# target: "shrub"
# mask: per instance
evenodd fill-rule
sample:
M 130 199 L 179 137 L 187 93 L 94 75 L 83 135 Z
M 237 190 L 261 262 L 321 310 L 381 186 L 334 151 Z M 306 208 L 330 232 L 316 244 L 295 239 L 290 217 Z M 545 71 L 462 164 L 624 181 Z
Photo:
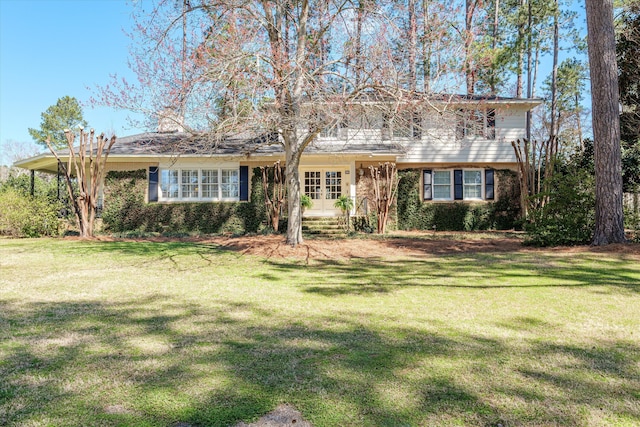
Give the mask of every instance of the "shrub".
M 146 172 L 144 169 L 136 171 L 116 172 L 114 171 L 108 172 L 105 178 L 104 199 L 102 214 L 103 226 L 106 231 L 119 232 L 137 230 L 142 226 L 144 219 L 143 213 L 145 205 L 144 199 L 145 195 L 146 179 Z
M 625 227 L 630 233 L 630 239 L 634 242 L 640 243 L 640 211 L 635 210 L 630 206 L 625 207 L 624 215 Z
M 372 213 L 368 216 L 360 216 L 352 217 L 351 219 L 353 230 L 357 232 L 368 233 L 372 233 L 375 231 L 375 227 L 371 224 L 376 224 L 377 219 L 376 218 L 375 213 Z
M 58 185 L 55 176 L 39 173 L 34 174 L 34 196 L 38 198 L 44 198 L 52 201 L 57 199 Z M 6 180 L 0 183 L 0 192 L 10 188 L 15 190 L 21 194 L 27 196 L 31 195 L 31 177 L 29 173 L 19 172 L 12 168 Z M 66 196 L 66 189 L 62 181 L 60 190 L 63 196 Z
M 52 202 L 45 198 L 37 198 L 22 194 L 20 191 L 12 188 L 5 188 L 0 194 L 0 234 L 16 237 L 34 237 L 58 235 L 59 231 L 58 223 L 58 214 L 60 207 L 59 203 Z
M 595 224 L 595 182 L 592 174 L 583 170 L 576 169 L 567 172 L 554 174 L 549 183 L 549 190 L 538 197 L 548 197 L 548 202 L 542 207 L 532 210 L 530 214 L 529 222 L 525 224 L 526 237 L 525 244 L 537 246 L 548 246 L 586 244 L 591 240 Z

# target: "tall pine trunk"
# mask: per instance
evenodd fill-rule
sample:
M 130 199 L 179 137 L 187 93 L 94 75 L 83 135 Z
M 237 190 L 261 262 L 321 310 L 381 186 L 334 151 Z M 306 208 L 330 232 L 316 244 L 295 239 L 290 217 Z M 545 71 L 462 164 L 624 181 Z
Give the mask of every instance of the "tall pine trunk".
M 475 37 L 474 33 L 473 22 L 477 0 L 465 0 L 465 39 L 464 41 L 465 57 L 464 69 L 465 73 L 467 94 L 471 95 L 475 94 L 475 66 L 473 56 L 473 45 Z
M 603 245 L 625 241 L 623 214 L 623 194 L 622 179 L 619 114 L 618 76 L 613 15 L 613 0 L 586 0 L 586 8 L 588 35 L 588 50 L 590 66 L 594 140 L 596 193 L 596 213 L 593 245 Z
M 525 26 L 522 17 L 522 11 L 525 5 L 525 0 L 520 0 L 518 31 L 517 41 L 518 53 L 516 72 L 516 98 L 521 98 L 523 93 L 523 78 L 524 60 L 525 42 L 524 44 Z
M 408 0 L 409 36 L 408 56 L 409 68 L 409 89 L 411 92 L 415 92 L 417 87 L 417 64 L 416 60 L 417 56 L 417 32 L 416 9 L 415 0 Z
M 423 9 L 422 51 L 423 71 L 423 92 L 427 94 L 430 90 L 431 70 L 431 40 L 428 36 L 430 29 L 429 2 L 431 0 L 424 0 L 422 5 Z

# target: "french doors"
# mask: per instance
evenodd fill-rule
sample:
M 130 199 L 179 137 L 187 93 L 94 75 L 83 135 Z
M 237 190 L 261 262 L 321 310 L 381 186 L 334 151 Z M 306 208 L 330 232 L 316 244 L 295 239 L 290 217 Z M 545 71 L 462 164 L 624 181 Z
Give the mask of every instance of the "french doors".
M 333 168 L 329 169 L 325 168 L 319 168 L 317 169 L 306 169 L 302 171 L 302 189 L 304 194 L 308 195 L 311 199 L 313 204 L 312 208 L 305 210 L 305 214 L 314 215 L 335 215 L 341 211 L 334 207 L 336 200 L 345 193 L 343 189 L 345 182 L 344 169 L 339 169 Z

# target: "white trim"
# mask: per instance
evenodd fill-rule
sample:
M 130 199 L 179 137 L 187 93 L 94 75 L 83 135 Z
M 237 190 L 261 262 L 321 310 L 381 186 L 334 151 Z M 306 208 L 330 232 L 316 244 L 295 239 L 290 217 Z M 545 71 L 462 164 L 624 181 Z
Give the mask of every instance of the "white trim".
M 183 164 L 179 167 L 159 167 L 158 172 L 158 202 L 235 202 L 240 200 L 240 170 L 239 165 L 228 167 L 221 167 L 219 162 L 217 165 L 206 165 L 191 166 Z M 182 172 L 189 170 L 197 170 L 197 187 L 198 197 L 182 197 L 183 187 Z M 202 197 L 203 181 L 202 170 L 211 170 L 217 172 L 217 197 Z M 223 191 L 222 172 L 225 170 L 234 172 L 237 179 L 235 183 L 237 189 L 237 197 L 223 197 Z M 175 183 L 168 182 L 170 188 L 172 184 L 177 186 L 177 197 L 165 197 L 163 186 L 163 172 L 168 172 L 171 171 L 177 173 L 177 178 Z M 233 182 L 227 184 L 233 185 Z
M 432 168 L 422 168 L 422 179 L 424 179 L 424 170 L 431 170 L 431 191 L 432 199 L 424 199 L 424 182 L 422 186 L 422 193 L 421 197 L 423 201 L 430 202 L 470 201 L 485 201 L 485 175 L 484 173 L 485 169 L 481 168 Z M 465 192 L 465 184 L 464 180 L 465 172 L 480 172 L 480 188 L 481 198 L 473 197 L 466 197 Z M 450 179 L 449 188 L 449 198 L 437 198 L 435 194 L 435 176 L 437 172 L 449 172 Z M 455 180 L 454 171 L 456 170 L 461 170 L 463 175 L 462 180 L 463 198 L 455 200 Z

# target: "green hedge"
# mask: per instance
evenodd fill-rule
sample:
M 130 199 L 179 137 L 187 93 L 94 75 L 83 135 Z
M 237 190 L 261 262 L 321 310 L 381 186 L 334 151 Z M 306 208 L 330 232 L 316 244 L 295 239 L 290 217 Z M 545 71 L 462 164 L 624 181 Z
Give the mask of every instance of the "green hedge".
M 260 170 L 256 168 L 252 177 L 252 187 L 251 202 L 179 203 L 145 203 L 144 198 L 147 183 L 145 170 L 129 172 L 108 172 L 105 182 L 105 200 L 102 214 L 104 230 L 111 233 L 132 232 L 154 232 L 176 234 L 185 234 L 249 233 L 261 231 L 266 218 L 262 190 Z
M 400 178 L 398 193 L 398 228 L 405 230 L 433 230 L 468 231 L 494 229 L 511 229 L 519 226 L 519 208 L 517 183 L 514 172 L 509 171 L 496 171 L 500 183 L 497 188 L 498 198 L 497 202 L 477 203 L 456 202 L 444 203 L 422 202 L 421 197 L 420 180 L 421 170 L 416 169 L 398 171 Z

